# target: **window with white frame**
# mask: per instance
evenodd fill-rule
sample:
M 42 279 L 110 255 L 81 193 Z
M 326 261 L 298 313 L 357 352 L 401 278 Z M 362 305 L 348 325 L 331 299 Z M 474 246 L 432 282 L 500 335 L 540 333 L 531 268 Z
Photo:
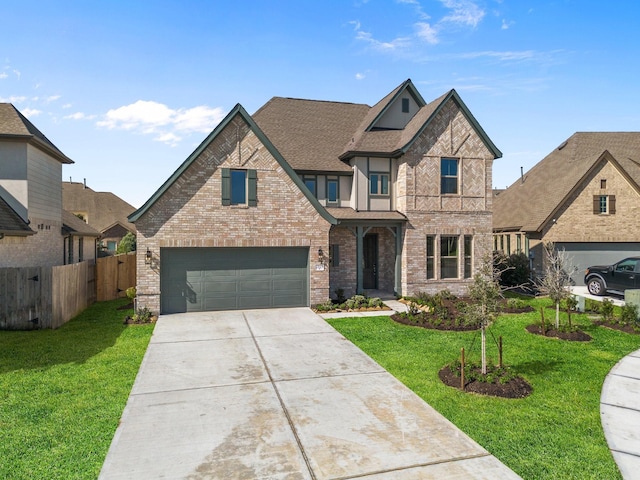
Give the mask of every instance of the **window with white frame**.
M 459 160 L 452 158 L 441 158 L 441 194 L 458 194 L 458 168 Z
M 458 278 L 458 265 L 459 243 L 459 236 L 440 236 L 440 277 L 443 279 L 447 279 Z
M 326 185 L 326 199 L 328 204 L 337 204 L 339 200 L 339 179 L 336 177 L 328 177 Z

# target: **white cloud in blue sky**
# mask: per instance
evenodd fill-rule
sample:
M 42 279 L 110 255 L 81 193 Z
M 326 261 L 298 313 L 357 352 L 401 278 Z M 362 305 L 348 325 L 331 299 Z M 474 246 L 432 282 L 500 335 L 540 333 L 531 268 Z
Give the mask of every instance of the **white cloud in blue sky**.
M 0 31 L 0 102 L 11 102 L 76 163 L 63 168 L 65 177 L 85 178 L 93 189 L 113 192 L 134 205 L 141 205 L 173 172 L 237 102 L 253 113 L 274 95 L 373 104 L 410 77 L 428 102 L 454 87 L 505 157 L 494 163 L 493 185 L 503 188 L 519 177 L 521 165 L 527 170 L 575 131 L 612 130 L 640 130 L 640 93 L 636 80 L 640 75 L 640 30 L 636 28 L 640 4 L 619 1 L 615 7 L 596 0 L 567 1 L 541 0 L 532 3 L 519 0 L 398 0 L 309 2 L 296 9 L 287 1 L 226 3 L 223 11 L 216 2 L 201 0 L 164 0 L 149 8 L 149 3 L 118 0 L 69 4 L 36 0 L 29 2 L 3 2 L 3 27 Z

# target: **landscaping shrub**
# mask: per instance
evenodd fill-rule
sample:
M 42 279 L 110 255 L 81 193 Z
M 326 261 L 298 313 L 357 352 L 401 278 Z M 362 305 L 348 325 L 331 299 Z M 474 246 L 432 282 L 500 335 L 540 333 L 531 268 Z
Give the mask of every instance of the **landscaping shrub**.
M 518 253 L 507 256 L 501 253 L 497 253 L 494 257 L 494 265 L 501 273 L 499 282 L 501 286 L 508 287 L 524 286 L 529 284 L 531 274 L 528 257 L 523 253 Z

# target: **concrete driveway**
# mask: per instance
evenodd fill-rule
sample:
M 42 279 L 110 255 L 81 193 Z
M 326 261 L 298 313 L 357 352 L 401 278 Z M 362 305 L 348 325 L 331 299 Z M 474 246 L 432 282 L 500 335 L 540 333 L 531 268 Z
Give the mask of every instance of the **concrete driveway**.
M 393 377 L 308 308 L 168 315 L 159 319 L 99 478 L 110 479 L 340 479 L 350 478 L 383 479 L 511 479 L 520 478 Z

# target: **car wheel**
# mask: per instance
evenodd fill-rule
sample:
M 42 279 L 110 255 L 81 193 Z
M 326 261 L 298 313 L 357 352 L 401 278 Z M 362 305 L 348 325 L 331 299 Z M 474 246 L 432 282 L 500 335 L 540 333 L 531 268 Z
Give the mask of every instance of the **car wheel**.
M 600 296 L 604 294 L 604 287 L 603 283 L 600 279 L 596 278 L 593 278 L 588 281 L 587 286 L 589 293 L 593 295 Z

